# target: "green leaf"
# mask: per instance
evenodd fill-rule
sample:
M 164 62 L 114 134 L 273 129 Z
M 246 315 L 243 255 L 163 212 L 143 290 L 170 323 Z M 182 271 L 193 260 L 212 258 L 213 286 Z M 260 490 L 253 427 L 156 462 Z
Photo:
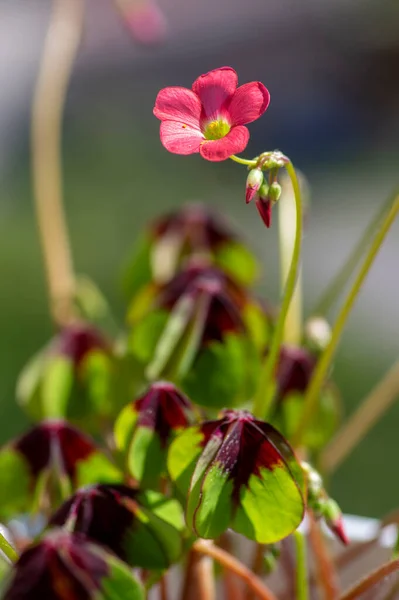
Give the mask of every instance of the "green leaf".
M 123 481 L 123 474 L 102 452 L 98 451 L 92 453 L 84 460 L 79 461 L 76 466 L 77 475 L 76 476 L 76 487 L 99 483 L 115 483 Z
M 155 310 L 133 324 L 131 332 L 129 336 L 129 351 L 142 363 L 147 364 L 153 357 L 159 339 L 167 323 L 170 314 L 164 310 Z
M 253 253 L 243 244 L 239 242 L 229 242 L 218 247 L 215 256 L 215 260 L 216 264 L 228 273 L 241 284 L 245 286 L 249 286 L 253 284 L 259 273 L 259 265 Z
M 96 596 L 96 600 L 145 600 L 146 595 L 141 583 L 137 580 L 132 571 L 125 563 L 108 553 L 107 552 L 106 561 L 110 570 L 108 575 L 101 580 L 101 591 Z
M 131 299 L 141 288 L 152 280 L 152 272 L 150 259 L 150 255 L 152 243 L 152 237 L 147 233 L 140 238 L 130 258 L 123 277 L 123 289 L 125 294 L 128 299 Z
M 170 446 L 167 458 L 167 466 L 168 472 L 177 489 L 184 499 L 187 494 L 190 487 L 190 483 L 197 461 L 203 450 L 202 445 L 203 435 L 199 427 L 195 426 L 188 428 L 183 432 L 177 436 Z
M 251 396 L 254 390 L 259 359 L 255 347 L 246 337 L 233 334 L 227 334 L 222 342 L 213 342 L 199 354 L 192 368 L 182 382 L 182 387 L 189 397 L 196 403 L 202 406 L 213 408 L 233 407 L 244 404 Z
M 30 474 L 29 467 L 20 453 L 9 447 L 4 447 L 0 452 L 0 518 L 7 519 L 26 511 L 31 497 L 30 482 Z
M 157 488 L 159 483 L 159 478 L 165 469 L 165 462 L 166 454 L 165 450 L 161 447 L 160 438 L 154 430 L 147 427 L 138 426 L 135 430 L 130 443 L 128 455 L 128 465 L 129 471 L 133 478 L 137 480 L 142 487 Z
M 241 489 L 239 505 L 232 524 L 234 530 L 259 543 L 268 544 L 276 542 L 290 535 L 299 525 L 303 518 L 304 511 L 303 496 L 298 485 L 293 478 L 291 473 L 283 466 L 276 466 L 272 470 L 261 469 L 259 476 L 254 474 L 250 477 L 248 486 Z

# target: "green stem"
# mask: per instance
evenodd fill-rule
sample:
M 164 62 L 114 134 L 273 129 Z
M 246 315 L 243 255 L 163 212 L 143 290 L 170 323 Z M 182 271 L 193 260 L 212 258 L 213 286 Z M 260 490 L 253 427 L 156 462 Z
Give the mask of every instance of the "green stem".
M 281 294 L 283 294 L 287 279 L 290 267 L 295 239 L 296 223 L 296 208 L 295 199 L 292 186 L 283 184 L 287 182 L 288 177 L 286 176 L 281 181 L 283 188 L 283 195 L 278 203 L 279 215 L 278 223 L 279 229 L 280 274 L 281 290 Z M 283 342 L 287 344 L 299 345 L 302 337 L 302 282 L 301 267 L 299 269 L 296 286 L 285 321 L 283 338 Z M 304 196 L 301 187 L 302 197 Z
M 296 554 L 296 596 L 297 600 L 309 600 L 309 594 L 306 559 L 306 537 L 298 531 L 294 531 L 294 535 Z
M 314 412 L 320 392 L 325 380 L 337 347 L 348 318 L 366 277 L 383 242 L 399 211 L 399 193 L 394 199 L 391 209 L 378 230 L 350 291 L 339 313 L 332 331 L 330 342 L 325 349 L 319 360 L 305 396 L 302 416 L 292 440 L 294 447 L 299 447 L 304 432 L 309 424 Z
M 326 315 L 341 293 L 351 276 L 356 266 L 360 261 L 366 250 L 371 237 L 378 226 L 382 223 L 383 219 L 393 203 L 393 198 L 397 195 L 397 191 L 393 196 L 388 197 L 387 201 L 383 203 L 366 228 L 358 242 L 354 248 L 343 266 L 327 287 L 319 301 L 317 303 L 311 314 L 323 316 Z
M 230 156 L 230 159 L 238 163 L 238 164 L 255 167 L 257 163 L 257 161 L 255 160 L 250 160 L 241 158 L 234 155 Z
M 18 559 L 19 557 L 17 552 L 16 551 L 3 535 L 3 534 L 0 533 L 0 551 L 4 553 L 4 555 L 8 558 L 11 563 L 15 563 Z
M 259 418 L 266 419 L 273 397 L 273 377 L 280 350 L 280 347 L 283 339 L 285 322 L 295 290 L 300 264 L 300 260 L 302 237 L 302 213 L 301 194 L 295 170 L 291 162 L 286 163 L 286 169 L 291 181 L 294 193 L 296 209 L 296 228 L 295 239 L 290 267 L 287 278 L 284 295 L 280 311 L 271 340 L 270 347 L 263 366 L 257 391 L 254 399 L 253 414 Z

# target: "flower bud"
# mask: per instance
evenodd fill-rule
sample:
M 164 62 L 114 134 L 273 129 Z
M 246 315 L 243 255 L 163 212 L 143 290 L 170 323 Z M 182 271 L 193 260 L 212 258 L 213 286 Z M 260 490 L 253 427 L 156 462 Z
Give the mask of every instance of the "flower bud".
M 280 199 L 282 191 L 281 185 L 276 181 L 273 181 L 269 187 L 268 195 L 271 202 L 274 203 L 278 201 Z
M 246 202 L 247 204 L 252 201 L 256 194 L 260 188 L 264 180 L 262 171 L 258 168 L 254 168 L 249 171 L 246 182 Z
M 330 341 L 331 337 L 331 330 L 330 326 L 326 320 L 322 317 L 316 317 L 318 316 L 310 318 L 306 323 L 305 328 L 305 333 L 306 341 L 311 350 L 318 352 L 322 352 L 326 347 Z
M 344 529 L 344 526 L 341 509 L 335 500 L 329 498 L 322 507 L 321 512 L 326 524 L 331 531 L 346 545 L 349 543 L 349 540 Z
M 323 486 L 323 482 L 321 477 L 317 471 L 308 463 L 302 462 L 301 464 L 307 480 L 308 486 L 308 508 L 312 510 L 316 519 L 323 518 L 328 528 L 345 544 L 349 543 L 344 528 L 341 509 L 336 501 L 329 497 Z

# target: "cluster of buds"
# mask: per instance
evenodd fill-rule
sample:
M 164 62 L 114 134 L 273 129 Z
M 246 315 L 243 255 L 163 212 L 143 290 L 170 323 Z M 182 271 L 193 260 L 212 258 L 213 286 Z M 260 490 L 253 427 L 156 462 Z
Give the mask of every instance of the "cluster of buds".
M 246 183 L 246 202 L 247 204 L 255 198 L 255 202 L 259 213 L 263 221 L 267 228 L 271 227 L 272 211 L 272 207 L 281 198 L 282 189 L 277 179 L 279 170 L 287 163 L 288 159 L 279 151 L 263 153 L 258 157 L 256 166 L 249 171 Z M 268 169 L 268 178 L 266 182 L 263 172 Z
M 350 543 L 345 533 L 341 509 L 336 501 L 329 497 L 324 487 L 322 479 L 320 475 L 312 466 L 305 462 L 300 463 L 307 479 L 308 491 L 307 505 L 314 515 L 316 519 L 323 519 L 327 526 L 338 539 L 345 544 Z

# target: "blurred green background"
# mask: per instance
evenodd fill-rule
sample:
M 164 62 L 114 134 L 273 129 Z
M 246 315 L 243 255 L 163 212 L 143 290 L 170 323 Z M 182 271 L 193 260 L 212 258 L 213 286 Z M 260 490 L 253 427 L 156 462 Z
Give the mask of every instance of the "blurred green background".
M 123 323 L 124 305 L 120 287 L 120 271 L 141 229 L 151 216 L 187 201 L 200 200 L 229 213 L 264 264 L 260 291 L 273 301 L 278 301 L 278 257 L 276 227 L 266 232 L 253 206 L 244 206 L 245 169 L 231 163 L 211 164 L 195 156 L 177 158 L 162 149 L 152 107 L 157 91 L 165 85 L 190 85 L 199 74 L 227 63 L 237 69 L 241 83 L 258 78 L 270 89 L 272 102 L 263 119 L 250 127 L 252 135 L 247 157 L 279 146 L 308 177 L 313 196 L 304 243 L 305 308 L 309 310 L 330 277 L 334 274 L 373 213 L 398 182 L 399 134 L 398 85 L 395 68 L 399 54 L 399 34 L 392 33 L 391 21 L 398 13 L 393 3 L 334 3 L 323 11 L 309 0 L 299 9 L 291 2 L 265 4 L 256 1 L 230 2 L 179 3 L 165 1 L 161 6 L 169 23 L 169 37 L 158 47 L 140 47 L 118 20 L 110 1 L 88 2 L 87 29 L 68 98 L 64 129 L 65 199 L 77 272 L 90 275 L 105 293 Z M 0 89 L 5 90 L 0 101 L 0 358 L 0 436 L 2 443 L 20 431 L 26 423 L 14 401 L 16 377 L 26 360 L 46 342 L 51 332 L 39 242 L 34 218 L 29 161 L 29 109 L 50 2 L 34 0 L 28 9 L 23 2 L 0 2 Z M 395 224 L 362 293 L 340 347 L 333 375 L 341 390 L 348 415 L 399 355 L 399 228 Z M 332 490 L 345 512 L 378 516 L 399 505 L 399 483 L 393 468 L 398 451 L 399 406 L 394 406 L 333 477 Z

